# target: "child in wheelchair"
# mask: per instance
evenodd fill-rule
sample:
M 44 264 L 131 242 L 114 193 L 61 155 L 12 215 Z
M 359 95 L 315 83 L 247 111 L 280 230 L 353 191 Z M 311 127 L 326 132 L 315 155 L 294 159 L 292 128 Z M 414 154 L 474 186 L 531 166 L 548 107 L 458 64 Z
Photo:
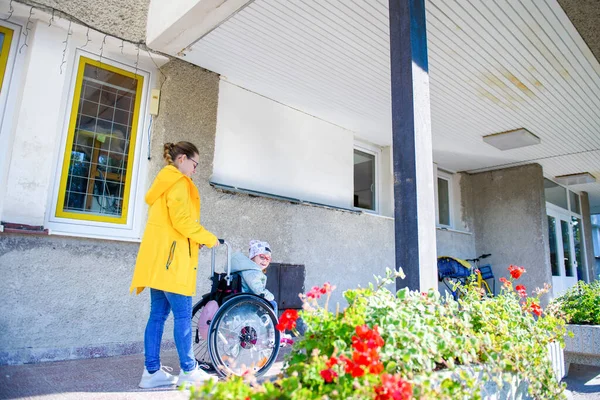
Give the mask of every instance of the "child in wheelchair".
M 267 280 L 266 271 L 271 261 L 271 249 L 269 243 L 257 240 L 251 240 L 249 244 L 249 254 L 246 256 L 240 252 L 233 253 L 231 260 L 231 272 L 239 274 L 242 284 L 242 292 L 251 293 L 261 296 L 271 304 L 276 316 L 278 312 L 277 304 L 274 299 L 274 295 L 266 288 Z M 290 335 L 282 334 L 281 339 L 281 344 L 284 345 L 293 343 Z

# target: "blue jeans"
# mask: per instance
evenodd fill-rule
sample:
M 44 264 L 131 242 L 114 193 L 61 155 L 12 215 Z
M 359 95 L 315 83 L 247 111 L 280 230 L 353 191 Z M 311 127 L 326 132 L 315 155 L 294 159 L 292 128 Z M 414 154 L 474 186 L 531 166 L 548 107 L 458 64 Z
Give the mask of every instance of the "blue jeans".
M 160 351 L 161 343 L 165 322 L 171 310 L 173 311 L 174 321 L 174 339 L 180 362 L 180 368 L 184 371 L 188 372 L 192 370 L 196 367 L 196 362 L 192 348 L 192 297 L 163 291 L 155 289 L 150 289 L 151 303 L 151 307 L 149 319 L 146 327 L 144 340 L 145 358 L 145 365 L 147 370 L 151 372 L 159 370 L 161 366 L 160 359 Z

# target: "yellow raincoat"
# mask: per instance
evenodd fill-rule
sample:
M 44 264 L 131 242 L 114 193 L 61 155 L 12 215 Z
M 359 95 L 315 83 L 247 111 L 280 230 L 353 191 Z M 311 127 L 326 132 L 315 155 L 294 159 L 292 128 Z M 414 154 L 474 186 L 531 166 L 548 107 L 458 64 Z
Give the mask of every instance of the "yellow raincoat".
M 146 195 L 145 200 L 150 207 L 147 223 L 138 254 L 130 290 L 139 294 L 147 287 L 188 296 L 195 296 L 199 243 L 213 248 L 218 238 L 200 225 L 200 199 L 198 190 L 192 180 L 173 166 L 167 166 L 160 171 Z

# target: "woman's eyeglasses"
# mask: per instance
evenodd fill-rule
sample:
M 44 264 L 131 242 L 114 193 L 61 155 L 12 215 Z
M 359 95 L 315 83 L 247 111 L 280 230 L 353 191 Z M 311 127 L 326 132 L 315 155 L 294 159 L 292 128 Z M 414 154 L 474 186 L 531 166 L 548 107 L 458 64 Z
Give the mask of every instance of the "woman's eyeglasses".
M 199 163 L 192 159 L 193 158 L 188 158 L 193 162 L 194 166 L 194 169 L 196 169 L 196 167 L 197 167 Z

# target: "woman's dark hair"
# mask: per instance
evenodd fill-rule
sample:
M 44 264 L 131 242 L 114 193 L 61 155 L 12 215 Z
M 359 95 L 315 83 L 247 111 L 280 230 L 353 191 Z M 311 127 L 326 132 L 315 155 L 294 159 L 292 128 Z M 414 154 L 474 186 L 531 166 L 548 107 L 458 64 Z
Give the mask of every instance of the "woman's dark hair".
M 199 154 L 198 148 L 193 144 L 189 142 L 185 141 L 181 141 L 175 144 L 171 143 L 165 143 L 163 157 L 165 161 L 168 165 L 173 165 L 174 160 L 180 155 L 183 154 L 187 156 L 188 158 L 192 158 L 195 154 Z

